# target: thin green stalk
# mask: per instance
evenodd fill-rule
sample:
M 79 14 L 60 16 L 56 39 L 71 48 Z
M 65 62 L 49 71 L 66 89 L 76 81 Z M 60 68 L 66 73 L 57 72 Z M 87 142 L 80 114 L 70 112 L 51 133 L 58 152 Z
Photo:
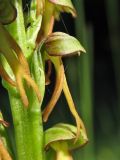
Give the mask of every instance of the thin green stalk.
M 15 136 L 17 151 L 17 159 L 20 160 L 22 158 L 23 160 L 27 160 L 31 157 L 30 152 L 30 147 L 28 150 L 27 146 L 28 147 L 32 144 L 30 144 L 28 139 L 29 135 L 27 134 L 28 132 L 27 133 L 28 128 L 27 123 L 26 121 L 23 107 L 24 107 L 21 101 L 19 95 L 18 97 L 18 92 L 16 95 L 15 93 L 10 90 L 12 89 L 8 90 L 9 96 L 11 107 L 12 112 L 13 120 L 15 131 Z
M 84 120 L 88 135 L 89 140 L 90 140 L 89 144 L 85 147 L 82 153 L 83 153 L 83 155 L 81 159 L 88 160 L 92 160 L 94 156 L 94 148 L 93 129 L 93 95 L 92 91 L 93 73 L 93 54 L 92 56 L 93 50 L 93 45 L 92 40 L 93 42 L 92 36 L 92 32 L 91 28 L 87 28 L 85 23 L 84 6 L 83 0 L 76 0 L 75 2 L 75 6 L 78 12 L 78 17 L 77 17 L 75 22 L 76 30 L 76 34 L 79 40 L 79 37 L 85 48 L 87 53 L 85 55 L 81 56 L 78 62 L 78 75 L 80 90 L 79 94 L 80 94 L 79 102 L 80 106 L 79 108 L 83 117 L 84 117 L 83 120 Z
M 4 85 L 7 89 L 8 90 L 11 107 L 15 131 L 15 135 L 17 154 L 17 160 L 43 160 L 43 134 L 42 117 L 41 113 L 40 104 L 32 88 L 27 88 L 27 95 L 29 100 L 29 104 L 28 108 L 25 108 L 20 98 L 19 92 L 18 92 L 16 88 L 14 88 L 9 85 L 4 83 Z M 8 26 L 8 29 L 17 41 L 24 53 L 26 57 L 28 57 L 26 37 L 22 7 L 22 1 L 20 0 L 14 0 L 14 4 L 17 9 L 17 17 L 16 21 L 12 24 Z M 39 59 L 36 51 L 34 54 L 37 57 L 33 57 L 33 75 L 32 75 L 39 87 L 42 96 L 43 98 L 45 82 L 42 60 L 42 59 L 39 55 Z
M 11 106 L 13 120 L 15 131 L 15 136 L 17 152 L 17 159 L 20 160 L 20 159 L 25 160 L 32 160 L 32 147 L 31 145 L 32 143 L 30 135 L 30 128 L 29 124 L 30 122 L 28 113 L 27 109 L 25 109 L 21 101 L 19 94 L 16 89 L 11 87 L 8 84 L 8 88 L 5 84 L 5 86 L 8 90 L 9 97 Z M 20 0 L 16 1 L 16 0 L 12 2 L 15 6 L 17 10 L 17 17 L 16 21 L 12 24 L 8 26 L 9 33 L 10 31 L 12 35 L 15 38 L 25 54 L 26 52 L 26 39 L 24 23 L 22 7 L 22 1 Z
M 42 118 L 40 106 L 39 102 L 34 92 L 29 89 L 28 90 L 29 103 L 29 107 L 28 109 L 24 107 L 21 101 L 18 93 L 14 91 L 10 88 L 9 90 L 9 94 L 12 112 L 14 125 L 16 138 L 16 143 L 18 156 L 17 159 L 30 160 L 42 160 L 44 159 L 43 154 L 43 147 L 44 139 L 42 122 Z M 33 74 L 34 78 L 38 85 L 41 90 L 42 98 L 44 94 L 45 79 L 44 75 L 42 59 L 38 53 L 36 51 L 34 54 L 32 69 L 33 69 Z
M 32 94 L 34 95 L 29 97 L 31 97 L 29 109 L 29 113 L 31 126 L 30 125 L 31 129 L 32 141 L 34 147 L 33 148 L 33 154 L 35 158 L 36 156 L 36 160 L 43 160 L 44 158 L 44 153 L 43 149 L 44 145 L 44 136 L 43 131 L 42 116 L 41 107 L 44 94 L 45 90 L 45 78 L 44 74 L 43 63 L 42 59 L 41 54 L 40 52 L 35 51 L 33 57 L 33 61 L 32 72 L 34 76 L 34 78 L 40 90 L 40 91 L 42 98 L 40 104 L 35 94 Z

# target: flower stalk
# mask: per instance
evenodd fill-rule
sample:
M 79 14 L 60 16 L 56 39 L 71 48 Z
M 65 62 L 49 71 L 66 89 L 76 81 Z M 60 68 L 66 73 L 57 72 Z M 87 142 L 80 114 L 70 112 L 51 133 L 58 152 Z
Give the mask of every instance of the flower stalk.
M 5 34 L 0 38 L 4 38 L 4 43 L 7 44 L 7 51 L 3 46 L 2 51 L 3 55 L 7 60 L 13 72 L 12 75 L 9 68 L 9 66 L 7 66 L 7 71 L 10 76 L 11 77 L 15 76 L 16 87 L 10 86 L 12 85 L 4 81 L 3 83 L 5 87 L 8 91 L 11 107 L 15 132 L 15 138 L 17 154 L 17 160 L 43 160 L 43 128 L 42 123 L 41 106 L 44 93 L 44 75 L 42 59 L 39 55 L 38 59 L 38 54 L 35 50 L 35 56 L 37 56 L 37 60 L 35 62 L 35 57 L 33 58 L 34 62 L 34 73 L 33 71 L 31 75 L 31 71 L 28 67 L 32 65 L 31 64 L 29 65 L 25 57 L 29 57 L 29 52 L 27 51 L 26 36 L 24 23 L 23 16 L 22 6 L 22 2 L 23 1 L 19 0 L 13 3 L 17 10 L 17 17 L 13 24 L 9 24 L 7 28 L 12 35 L 12 36 L 1 26 L 2 30 L 0 34 Z M 26 87 L 25 85 L 26 83 L 22 81 L 25 79 L 28 85 Z M 4 65 L 2 66 L 6 66 L 6 62 L 2 64 Z M 12 28 L 14 28 L 14 33 L 12 29 Z M 29 106 L 26 109 L 25 106 Z M 15 40 L 11 37 L 13 36 Z M 20 96 L 21 94 L 21 98 L 20 100 Z M 36 92 L 37 94 L 34 93 Z
M 73 160 L 72 156 L 68 149 L 68 145 L 67 142 L 61 142 L 63 141 L 59 142 L 56 142 L 51 145 L 51 146 L 56 152 L 56 160 Z

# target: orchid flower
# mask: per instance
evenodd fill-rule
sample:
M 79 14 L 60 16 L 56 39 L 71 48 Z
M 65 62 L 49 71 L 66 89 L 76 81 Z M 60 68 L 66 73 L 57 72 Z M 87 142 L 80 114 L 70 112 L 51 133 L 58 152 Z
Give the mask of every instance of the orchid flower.
M 60 32 L 56 32 L 49 35 L 45 41 L 45 47 L 46 53 L 47 51 L 46 57 L 51 60 L 51 61 L 54 65 L 56 73 L 56 81 L 53 93 L 51 99 L 48 103 L 43 112 L 43 119 L 45 122 L 49 119 L 48 118 L 56 104 L 61 94 L 62 90 L 63 90 L 65 96 L 68 103 L 69 108 L 76 121 L 77 127 L 77 131 L 76 140 L 78 139 L 80 132 L 80 128 L 84 129 L 84 130 L 86 134 L 86 130 L 82 121 L 76 110 L 69 88 L 67 82 L 64 70 L 64 67 L 61 58 L 67 56 L 71 55 L 78 54 L 80 55 L 80 51 L 85 52 L 85 51 L 80 42 L 73 37 L 67 34 Z M 69 46 L 67 44 L 68 42 Z
M 36 42 L 38 45 L 42 40 L 45 41 L 45 49 L 47 53 L 46 60 L 51 60 L 51 61 L 54 65 L 56 73 L 56 82 L 51 100 L 49 101 L 43 112 L 43 121 L 45 122 L 47 121 L 49 116 L 56 104 L 56 103 L 61 95 L 62 89 L 64 93 L 70 110 L 76 121 L 77 127 L 76 142 L 78 138 L 80 133 L 80 128 L 84 129 L 84 130 L 86 134 L 86 130 L 82 121 L 75 108 L 74 102 L 73 102 L 71 94 L 69 90 L 64 71 L 64 67 L 62 61 L 62 56 L 65 56 L 77 54 L 80 55 L 80 51 L 85 52 L 84 48 L 82 46 L 75 38 L 64 33 L 56 32 L 57 33 L 52 33 L 54 21 L 55 18 L 59 20 L 59 16 L 60 12 L 64 12 L 65 11 L 72 14 L 73 18 L 74 17 L 76 16 L 76 12 L 72 4 L 71 0 L 57 1 L 59 0 L 46 0 L 45 10 L 43 14 L 43 19 L 41 27 L 41 31 L 40 29 Z

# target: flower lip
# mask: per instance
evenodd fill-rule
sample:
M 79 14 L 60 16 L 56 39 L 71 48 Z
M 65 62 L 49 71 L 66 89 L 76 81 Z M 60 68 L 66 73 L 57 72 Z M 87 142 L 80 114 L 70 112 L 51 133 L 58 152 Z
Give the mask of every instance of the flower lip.
M 88 144 L 88 139 L 86 135 L 86 134 L 83 129 L 80 130 L 80 134 L 78 139 L 75 144 L 74 141 L 76 139 L 76 135 L 77 129 L 75 126 L 68 124 L 63 123 L 59 123 L 53 126 L 53 127 L 46 130 L 45 133 L 45 149 L 47 150 L 51 147 L 52 143 L 61 142 L 66 142 L 68 145 L 68 149 L 69 151 L 74 150 L 85 145 L 87 142 Z M 54 135 L 56 136 L 51 136 Z

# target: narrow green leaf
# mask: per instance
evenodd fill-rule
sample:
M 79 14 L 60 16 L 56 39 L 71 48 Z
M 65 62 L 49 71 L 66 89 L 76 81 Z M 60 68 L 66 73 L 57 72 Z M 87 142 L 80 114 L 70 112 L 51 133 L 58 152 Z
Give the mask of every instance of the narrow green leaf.
M 85 52 L 85 50 L 77 39 L 65 33 L 60 32 L 56 32 L 54 33 L 53 33 L 46 39 L 45 44 L 45 48 L 47 52 L 50 56 L 64 56 L 62 57 L 72 55 L 78 54 L 79 56 L 81 51 L 84 52 Z

